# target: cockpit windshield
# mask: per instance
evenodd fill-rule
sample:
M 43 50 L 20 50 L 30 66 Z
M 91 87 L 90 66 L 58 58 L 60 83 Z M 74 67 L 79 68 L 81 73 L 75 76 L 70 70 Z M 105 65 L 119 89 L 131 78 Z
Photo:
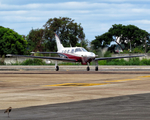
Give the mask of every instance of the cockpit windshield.
M 83 48 L 77 48 L 76 47 L 75 52 L 86 52 L 88 51 Z
M 81 52 L 83 51 L 79 48 L 77 48 L 76 47 L 75 52 Z
M 87 52 L 87 50 L 83 48 L 82 49 L 83 52 Z

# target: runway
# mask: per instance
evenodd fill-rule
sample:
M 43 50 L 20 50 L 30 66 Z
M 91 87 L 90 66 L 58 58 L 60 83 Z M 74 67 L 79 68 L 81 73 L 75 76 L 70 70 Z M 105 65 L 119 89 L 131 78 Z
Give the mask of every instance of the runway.
M 75 102 L 48 105 L 31 107 L 16 109 L 13 110 L 10 116 L 10 119 L 3 115 L 2 111 L 0 111 L 2 120 L 149 120 L 150 118 L 149 111 L 150 113 L 150 107 L 149 102 L 150 98 L 150 94 L 149 93 L 147 94 L 142 94 L 123 96 L 106 98 L 102 99 L 89 100 L 85 101 Z
M 12 71 L 0 71 L 0 120 L 39 120 L 47 120 L 51 119 L 58 120 L 90 120 L 92 119 L 97 120 L 101 119 L 102 120 L 124 120 L 126 119 L 149 120 L 150 118 L 149 114 L 150 110 L 150 72 L 146 70 L 136 71 L 130 71 L 128 67 L 129 71 L 123 71 L 119 70 L 115 71 L 108 70 L 95 72 L 96 71 L 89 71 L 89 72 L 76 69 L 74 70 L 62 70 L 58 72 L 50 70 L 34 70 L 26 71 L 28 70 Z M 3 113 L 6 108 L 10 107 L 14 108 L 10 114 L 10 118 L 8 118 L 6 114 Z

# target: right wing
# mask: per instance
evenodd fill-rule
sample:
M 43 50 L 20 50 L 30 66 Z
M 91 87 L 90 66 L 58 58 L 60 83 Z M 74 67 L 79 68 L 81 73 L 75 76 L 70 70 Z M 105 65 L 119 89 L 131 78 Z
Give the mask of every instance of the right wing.
M 65 58 L 53 57 L 48 57 L 38 56 L 34 56 L 20 55 L 8 54 L 5 56 L 11 56 L 22 57 L 33 58 L 46 59 L 56 60 L 60 61 L 64 61 L 73 62 L 78 62 L 74 59 Z
M 114 57 L 107 57 L 99 58 L 95 58 L 95 61 L 101 60 L 105 60 L 116 59 L 123 58 L 127 58 L 140 57 L 144 57 L 146 55 L 138 55 L 136 56 L 126 56 Z

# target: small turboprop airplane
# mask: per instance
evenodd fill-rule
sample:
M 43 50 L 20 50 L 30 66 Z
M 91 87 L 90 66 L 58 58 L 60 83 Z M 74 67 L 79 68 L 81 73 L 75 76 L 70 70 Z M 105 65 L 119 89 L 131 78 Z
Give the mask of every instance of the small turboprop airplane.
M 98 56 L 93 53 L 94 52 L 89 52 L 82 47 L 63 47 L 63 45 L 62 45 L 60 40 L 57 34 L 55 34 L 56 42 L 58 51 L 56 52 L 37 52 L 40 53 L 44 53 L 42 54 L 51 53 L 57 54 L 61 57 L 49 57 L 35 56 L 19 55 L 8 54 L 5 56 L 9 56 L 24 57 L 32 58 L 49 59 L 54 60 L 56 61 L 55 63 L 55 67 L 56 71 L 60 71 L 59 70 L 58 62 L 57 61 L 62 61 L 73 62 L 81 62 L 82 65 L 87 65 L 87 71 L 91 70 L 90 69 L 89 65 L 91 61 L 95 61 L 96 65 L 95 63 L 95 71 L 98 71 L 98 61 L 101 60 L 115 59 L 124 58 L 141 57 L 145 56 L 144 55 L 130 56 L 113 57 L 95 58 Z

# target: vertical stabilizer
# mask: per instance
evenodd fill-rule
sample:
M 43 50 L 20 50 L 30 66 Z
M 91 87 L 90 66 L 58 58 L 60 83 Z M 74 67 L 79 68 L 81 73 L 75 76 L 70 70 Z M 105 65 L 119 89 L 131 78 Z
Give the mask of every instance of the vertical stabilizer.
M 56 42 L 58 51 L 62 50 L 64 48 L 63 45 L 62 45 L 60 40 L 57 34 L 55 33 Z

